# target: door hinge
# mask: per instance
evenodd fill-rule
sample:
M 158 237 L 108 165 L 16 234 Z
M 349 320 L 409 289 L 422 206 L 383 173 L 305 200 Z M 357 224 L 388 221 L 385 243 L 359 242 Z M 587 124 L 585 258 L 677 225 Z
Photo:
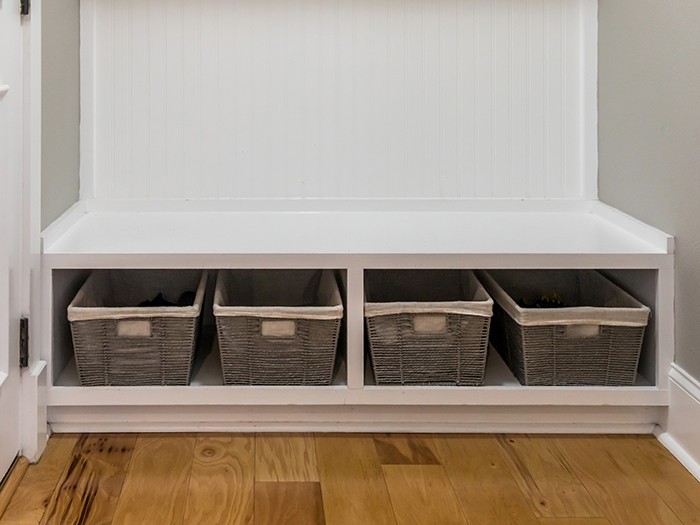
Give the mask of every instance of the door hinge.
M 29 364 L 29 322 L 28 318 L 21 318 L 20 321 L 19 348 L 20 368 L 28 368 Z
M 20 14 L 24 16 L 26 16 L 30 14 L 30 0 L 20 0 Z

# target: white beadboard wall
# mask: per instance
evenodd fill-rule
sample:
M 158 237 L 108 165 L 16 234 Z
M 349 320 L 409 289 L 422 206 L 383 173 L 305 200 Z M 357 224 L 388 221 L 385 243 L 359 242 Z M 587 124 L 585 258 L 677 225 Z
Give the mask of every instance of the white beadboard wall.
M 597 173 L 590 160 L 595 141 L 595 67 L 590 67 L 597 34 L 590 26 L 597 12 L 596 0 L 82 0 L 82 197 L 104 199 L 232 198 L 584 198 Z

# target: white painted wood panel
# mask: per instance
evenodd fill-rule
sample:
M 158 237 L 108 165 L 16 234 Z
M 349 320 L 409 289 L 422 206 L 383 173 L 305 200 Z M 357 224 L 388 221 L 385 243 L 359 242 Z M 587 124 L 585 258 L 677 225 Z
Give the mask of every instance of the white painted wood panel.
M 49 420 L 55 432 L 274 432 L 325 432 L 522 433 L 538 433 L 647 434 L 652 432 L 664 409 L 644 406 L 579 406 L 572 404 L 565 406 L 420 406 L 333 406 L 268 406 L 245 407 L 226 405 L 185 406 L 173 403 L 175 391 L 168 395 L 169 405 L 159 406 L 131 406 L 106 403 L 102 406 L 50 406 Z M 118 392 L 110 398 L 124 404 Z M 85 399 L 84 391 L 74 394 Z M 313 398 L 318 400 L 319 394 L 314 391 Z
M 584 21 L 597 9 L 593 0 L 88 0 L 93 8 L 82 10 L 93 42 L 83 42 L 83 78 L 94 83 L 94 96 L 83 111 L 95 128 L 83 142 L 94 159 L 83 163 L 83 183 L 98 199 L 169 198 L 581 198 L 597 174 L 584 172 L 592 132 L 583 128 L 595 106 L 595 93 L 583 92 L 594 72 L 584 66 L 586 53 L 595 47 L 596 35 Z
M 272 255 L 287 256 L 290 266 L 295 256 L 306 257 L 305 264 L 319 268 L 324 254 L 362 260 L 365 267 L 375 267 L 370 261 L 377 255 L 390 267 L 410 262 L 418 268 L 424 256 L 440 267 L 456 263 L 446 256 L 454 255 L 463 259 L 456 267 L 470 267 L 470 256 L 481 255 L 489 258 L 488 268 L 518 267 L 508 264 L 510 256 L 529 255 L 539 267 L 557 267 L 556 254 L 568 257 L 563 267 L 585 268 L 585 256 L 597 257 L 596 268 L 615 267 L 614 257 L 628 255 L 632 265 L 643 269 L 645 256 L 656 256 L 652 268 L 658 267 L 658 262 L 669 258 L 662 245 L 655 245 L 644 238 L 621 228 L 615 222 L 592 213 L 547 210 L 527 212 L 462 211 L 455 209 L 436 211 L 352 211 L 292 210 L 265 208 L 263 202 L 256 200 L 257 210 L 184 212 L 161 209 L 133 213 L 102 210 L 82 213 L 70 228 L 55 238 L 51 234 L 44 238 L 44 253 L 48 261 L 57 262 L 62 257 L 78 256 L 83 262 L 78 267 L 100 267 L 99 256 L 112 256 L 117 267 L 138 267 L 130 257 L 164 255 L 202 255 L 212 259 L 205 267 L 218 267 L 212 256 L 219 255 L 230 260 L 239 255 L 259 256 L 265 268 Z M 191 267 L 201 267 L 198 260 Z M 472 268 L 486 267 L 477 263 Z

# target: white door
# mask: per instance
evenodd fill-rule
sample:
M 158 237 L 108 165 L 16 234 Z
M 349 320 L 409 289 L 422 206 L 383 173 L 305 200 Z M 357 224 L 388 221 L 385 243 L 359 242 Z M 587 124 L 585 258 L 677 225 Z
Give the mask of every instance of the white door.
M 22 31 L 17 0 L 0 0 L 0 479 L 6 473 L 20 449 L 20 381 L 19 358 L 19 322 L 21 306 L 21 225 L 23 134 L 22 73 Z

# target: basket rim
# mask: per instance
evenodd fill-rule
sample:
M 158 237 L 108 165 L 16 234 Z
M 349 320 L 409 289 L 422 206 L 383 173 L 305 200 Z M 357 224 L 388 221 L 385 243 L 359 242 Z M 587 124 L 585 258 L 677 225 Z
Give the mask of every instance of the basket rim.
M 386 316 L 400 314 L 446 314 L 469 315 L 484 317 L 492 317 L 494 302 L 483 285 L 476 277 L 472 270 L 459 270 L 462 284 L 466 281 L 473 285 L 475 290 L 473 298 L 468 300 L 448 301 L 395 301 L 385 302 L 369 301 L 367 298 L 369 290 L 367 284 L 365 289 L 364 316 L 369 317 Z
M 525 327 L 561 325 L 589 325 L 612 326 L 646 327 L 651 314 L 651 310 L 611 281 L 595 270 L 576 270 L 591 275 L 603 285 L 612 288 L 629 302 L 630 306 L 626 307 L 602 307 L 580 306 L 551 309 L 523 308 L 501 287 L 491 274 L 485 271 L 477 272 L 479 278 L 489 293 L 503 310 L 518 324 Z
M 217 277 L 214 296 L 213 311 L 215 317 L 247 317 L 273 319 L 325 320 L 342 319 L 344 310 L 340 291 L 331 270 L 321 270 L 322 286 L 329 286 L 332 290 L 332 300 L 333 304 L 324 306 L 229 306 L 224 304 L 224 297 L 223 290 L 227 283 L 229 270 L 220 270 Z
M 482 301 L 461 301 L 439 302 L 406 302 L 372 303 L 366 302 L 364 307 L 365 317 L 373 317 L 403 314 L 421 315 L 422 314 L 442 314 L 469 315 L 481 317 L 492 317 L 493 300 L 489 298 L 488 300 Z
M 124 307 L 86 307 L 76 306 L 84 300 L 87 284 L 96 277 L 94 271 L 87 279 L 67 308 L 67 317 L 69 322 L 100 320 L 146 319 L 161 318 L 197 318 L 202 310 L 208 277 L 208 271 L 203 271 L 200 278 L 193 305 L 182 307 L 173 306 L 163 307 L 138 307 L 134 306 Z

